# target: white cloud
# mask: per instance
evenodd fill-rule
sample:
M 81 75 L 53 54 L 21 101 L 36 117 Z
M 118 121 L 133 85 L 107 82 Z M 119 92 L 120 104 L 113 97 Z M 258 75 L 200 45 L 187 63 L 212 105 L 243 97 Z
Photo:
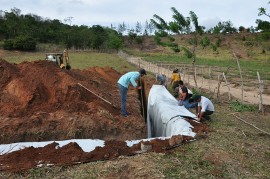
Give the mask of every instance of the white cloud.
M 171 7 L 175 7 L 179 12 L 185 16 L 189 16 L 189 11 L 193 11 L 199 18 L 199 22 L 208 28 L 208 27 L 216 25 L 220 21 L 226 21 L 230 20 L 236 26 L 242 25 L 248 27 L 252 25 L 255 26 L 256 19 L 268 19 L 265 17 L 258 17 L 258 9 L 261 7 L 269 7 L 268 0 L 262 0 L 258 1 L 250 0 L 221 0 L 212 1 L 214 0 L 165 0 L 131 0 L 127 1 L 121 0 L 56 0 L 52 1 L 46 0 L 0 0 L 1 5 L 0 10 L 6 10 L 10 11 L 11 8 L 16 7 L 22 10 L 22 14 L 32 13 L 44 17 L 48 17 L 52 19 L 58 19 L 62 21 L 67 17 L 73 17 L 72 24 L 81 25 L 88 25 L 90 26 L 96 24 L 102 25 L 117 24 L 124 22 L 131 25 L 136 23 L 138 21 L 142 23 L 152 18 L 155 13 L 167 21 L 171 20 L 172 14 Z

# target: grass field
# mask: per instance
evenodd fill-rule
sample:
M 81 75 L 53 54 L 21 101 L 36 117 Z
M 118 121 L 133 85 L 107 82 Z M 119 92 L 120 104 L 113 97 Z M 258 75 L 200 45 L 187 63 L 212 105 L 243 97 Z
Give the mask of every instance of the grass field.
M 104 67 L 105 66 L 110 66 L 116 70 L 123 73 L 123 72 L 127 72 L 129 70 L 135 70 L 136 68 L 120 58 L 117 54 L 96 53 L 78 52 L 73 53 L 71 52 L 69 53 L 70 61 L 71 65 L 73 69 L 84 69 L 89 67 L 98 66 Z M 45 60 L 45 53 L 34 53 L 12 52 L 8 52 L 3 55 L 0 57 L 11 63 L 20 63 L 24 61 L 26 61 Z
M 270 132 L 270 113 L 263 115 L 255 111 L 250 111 L 236 112 L 233 106 L 221 100 L 217 102 L 213 99 L 216 110 L 212 117 L 212 121 L 208 123 L 210 130 L 207 137 L 179 147 L 172 150 L 170 154 L 147 153 L 130 157 L 120 157 L 110 161 L 100 161 L 92 163 L 80 164 L 73 166 L 63 166 L 45 167 L 31 170 L 19 173 L 0 173 L 0 178 L 97 178 L 270 178 L 270 136 L 261 132 L 253 127 L 244 123 L 232 115 L 233 114 L 266 131 Z M 90 54 L 86 53 L 80 54 L 70 54 L 71 63 L 73 68 L 86 68 L 92 66 L 110 66 L 121 72 L 137 69 L 114 54 Z M 17 56 L 6 56 L 5 59 L 11 62 L 18 63 L 24 60 L 44 59 L 44 54 L 25 54 Z M 150 74 L 146 78 L 153 78 Z

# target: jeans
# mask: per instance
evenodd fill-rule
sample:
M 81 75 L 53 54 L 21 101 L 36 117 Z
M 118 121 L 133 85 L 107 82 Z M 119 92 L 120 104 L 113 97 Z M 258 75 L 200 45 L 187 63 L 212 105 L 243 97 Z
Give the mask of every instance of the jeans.
M 213 111 L 206 110 L 203 115 L 202 117 L 203 117 L 207 120 L 211 120 L 210 116 L 209 115 L 213 114 Z
M 196 108 L 197 106 L 197 102 L 193 102 L 189 103 L 189 99 L 190 98 L 186 99 L 183 101 L 184 100 L 179 100 L 178 103 L 179 107 L 180 106 L 184 105 L 186 109 L 190 110 L 188 109 L 192 108 Z
M 125 87 L 118 83 L 119 91 L 120 89 L 121 103 L 121 114 L 127 116 L 125 115 L 129 115 L 128 114 L 126 110 L 126 101 L 128 88 Z
M 175 81 L 177 82 L 173 82 L 172 86 L 173 94 L 174 97 L 177 98 L 179 94 L 178 95 L 179 91 L 179 81 Z

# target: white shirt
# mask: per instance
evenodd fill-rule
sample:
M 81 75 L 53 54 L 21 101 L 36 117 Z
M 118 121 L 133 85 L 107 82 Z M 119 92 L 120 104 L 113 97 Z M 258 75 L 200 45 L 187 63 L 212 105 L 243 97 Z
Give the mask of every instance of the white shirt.
M 201 96 L 201 100 L 198 104 L 198 106 L 201 106 L 202 107 L 201 112 L 205 112 L 206 110 L 210 111 L 214 111 L 214 106 L 212 102 L 207 98 L 203 96 Z

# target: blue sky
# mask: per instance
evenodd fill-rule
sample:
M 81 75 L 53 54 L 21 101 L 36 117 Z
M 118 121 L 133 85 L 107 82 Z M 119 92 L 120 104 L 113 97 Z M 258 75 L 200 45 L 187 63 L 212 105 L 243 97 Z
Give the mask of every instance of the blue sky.
M 199 24 L 205 26 L 207 29 L 216 25 L 218 22 L 231 20 L 231 21 L 235 27 L 243 26 L 245 27 L 256 26 L 255 19 L 269 20 L 269 17 L 258 16 L 258 9 L 261 7 L 265 7 L 269 13 L 270 11 L 270 4 L 268 4 L 269 0 L 124 0 L 47 0 L 0 0 L 0 10 L 7 11 L 14 7 L 20 9 L 22 14 L 26 14 L 31 13 L 45 18 L 54 19 L 60 19 L 64 24 L 66 17 L 72 17 L 71 24 L 80 25 L 85 25 L 90 26 L 95 25 L 110 26 L 110 24 L 116 26 L 123 22 L 131 26 L 135 26 L 136 22 L 140 22 L 144 24 L 146 20 L 150 20 L 155 13 L 167 21 L 173 20 L 171 18 L 172 14 L 171 7 L 175 7 L 182 15 L 189 16 L 189 11 L 193 11 L 199 18 Z

